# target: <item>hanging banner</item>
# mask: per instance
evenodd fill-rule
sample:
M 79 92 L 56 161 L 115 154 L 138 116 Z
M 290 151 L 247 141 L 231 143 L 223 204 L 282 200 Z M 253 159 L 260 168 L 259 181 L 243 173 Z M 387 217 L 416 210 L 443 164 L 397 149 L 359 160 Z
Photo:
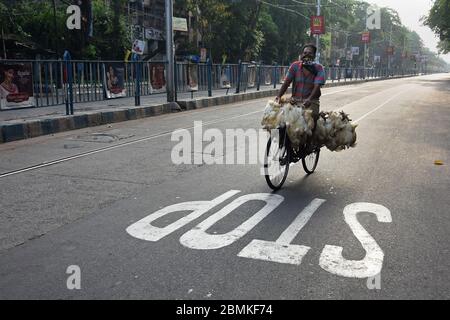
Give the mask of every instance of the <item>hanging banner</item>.
M 370 38 L 370 32 L 363 32 L 362 35 L 362 42 L 365 43 L 370 43 L 371 39 Z
M 316 35 L 325 34 L 325 21 L 324 16 L 311 16 L 310 25 L 311 30 L 311 34 Z
M 187 19 L 185 18 L 173 17 L 173 21 L 172 19 L 173 25 L 173 30 L 175 31 L 188 32 Z
M 150 82 L 151 88 L 152 93 L 156 93 L 165 92 L 166 90 L 165 69 L 165 64 L 161 63 L 156 63 L 158 64 L 151 63 L 149 67 L 150 73 Z
M 348 61 L 352 61 L 353 59 L 353 57 L 352 50 L 347 50 L 346 56 L 346 60 Z
M 112 99 L 122 97 L 126 97 L 126 90 L 124 84 L 124 77 L 125 71 L 124 73 L 125 68 L 123 63 L 103 63 L 104 73 L 103 77 L 104 81 L 104 86 L 106 94 L 106 99 Z
M 200 62 L 204 63 L 205 61 L 206 63 L 207 57 L 207 49 L 205 48 L 201 48 L 200 51 Z
M 132 47 L 132 53 L 138 54 L 139 55 L 143 55 L 145 50 L 145 42 L 140 40 L 135 40 Z
M 196 64 L 190 64 L 189 62 L 188 67 L 188 78 L 187 76 L 188 82 L 188 86 L 190 91 L 198 91 L 198 65 Z
M 20 107 L 33 107 L 35 104 L 33 93 L 32 66 L 30 63 L 10 63 L 0 62 L 0 109 L 10 109 Z
M 220 84 L 222 89 L 227 89 L 231 88 L 231 84 L 230 80 L 231 76 L 231 70 L 230 66 L 225 66 L 227 67 L 221 67 L 221 69 Z

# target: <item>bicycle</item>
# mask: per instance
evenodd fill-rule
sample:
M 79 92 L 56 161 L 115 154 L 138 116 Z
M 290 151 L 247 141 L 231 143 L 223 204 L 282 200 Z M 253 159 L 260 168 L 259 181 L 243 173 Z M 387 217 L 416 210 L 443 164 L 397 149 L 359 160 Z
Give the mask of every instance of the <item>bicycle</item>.
M 320 155 L 321 146 L 316 145 L 312 138 L 310 142 L 294 149 L 287 133 L 287 127 L 283 125 L 271 131 L 270 130 L 271 135 L 267 143 L 264 164 L 265 179 L 270 188 L 275 191 L 280 189 L 283 185 L 288 175 L 290 164 L 299 162 L 301 160 L 304 171 L 309 175 L 313 173 L 316 170 Z

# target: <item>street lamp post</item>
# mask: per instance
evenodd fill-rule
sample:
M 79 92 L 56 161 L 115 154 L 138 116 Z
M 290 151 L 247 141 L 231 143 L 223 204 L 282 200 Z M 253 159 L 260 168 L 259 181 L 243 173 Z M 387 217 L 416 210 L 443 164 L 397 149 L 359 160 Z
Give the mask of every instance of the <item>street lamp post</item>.
M 166 51 L 168 64 L 167 75 L 167 82 L 166 86 L 167 90 L 167 101 L 170 103 L 175 101 L 175 94 L 174 90 L 175 86 L 174 81 L 174 51 L 173 28 L 173 0 L 165 0 L 166 28 Z
M 316 42 L 317 52 L 316 57 L 317 63 L 320 63 L 320 36 L 318 33 L 316 36 Z M 321 1 L 319 0 L 317 0 L 317 16 L 320 16 L 321 12 Z

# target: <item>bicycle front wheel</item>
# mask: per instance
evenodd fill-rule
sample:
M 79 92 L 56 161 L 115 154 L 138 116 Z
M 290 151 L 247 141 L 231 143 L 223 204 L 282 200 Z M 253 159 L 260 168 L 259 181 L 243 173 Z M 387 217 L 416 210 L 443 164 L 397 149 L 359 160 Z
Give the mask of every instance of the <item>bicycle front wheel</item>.
M 302 163 L 304 170 L 307 174 L 311 174 L 316 170 L 320 155 L 320 149 L 318 148 L 311 153 L 302 158 Z
M 284 183 L 287 177 L 289 170 L 291 151 L 288 141 L 284 138 L 284 143 L 280 143 L 280 139 L 277 137 L 271 137 L 268 142 L 267 145 L 264 164 L 265 176 L 266 181 L 269 187 L 275 191 L 280 189 Z

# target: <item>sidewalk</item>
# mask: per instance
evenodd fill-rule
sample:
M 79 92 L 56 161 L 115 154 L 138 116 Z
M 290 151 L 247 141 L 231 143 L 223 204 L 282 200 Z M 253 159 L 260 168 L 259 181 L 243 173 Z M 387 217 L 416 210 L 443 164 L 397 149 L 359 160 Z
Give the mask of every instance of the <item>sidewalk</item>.
M 115 99 L 95 102 L 81 103 L 74 103 L 74 115 L 66 116 L 65 111 L 65 105 L 35 108 L 28 108 L 13 110 L 0 110 L 0 143 L 8 142 L 66 131 L 73 130 L 148 117 L 164 114 L 208 107 L 274 96 L 278 93 L 280 85 L 277 85 L 277 89 L 273 89 L 273 86 L 264 86 L 257 92 L 255 87 L 237 95 L 233 87 L 226 95 L 226 90 L 213 90 L 213 97 L 208 97 L 208 91 L 194 92 L 192 100 L 191 93 L 178 93 L 178 103 L 182 110 L 176 109 L 166 102 L 166 94 L 158 94 L 140 97 L 141 106 L 135 107 L 134 97 Z M 329 87 L 398 78 L 389 78 L 335 82 L 326 84 L 325 87 Z

